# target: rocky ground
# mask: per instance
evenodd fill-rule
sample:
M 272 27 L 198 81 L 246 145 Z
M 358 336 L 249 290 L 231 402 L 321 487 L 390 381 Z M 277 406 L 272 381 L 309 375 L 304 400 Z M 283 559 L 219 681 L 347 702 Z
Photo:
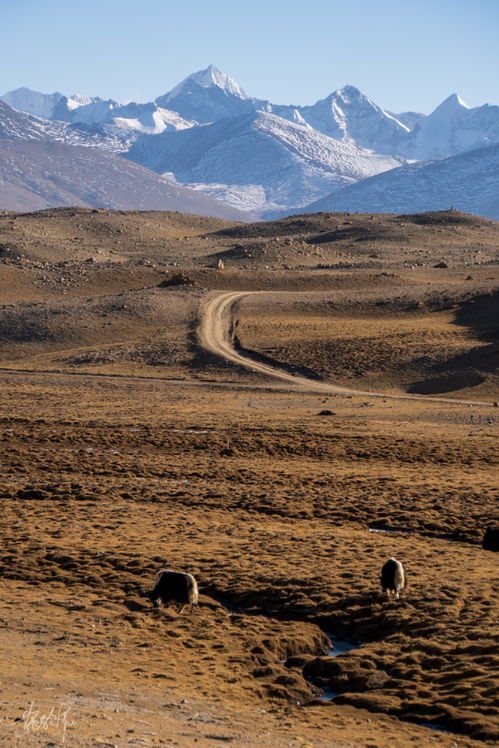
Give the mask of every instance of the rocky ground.
M 0 634 L 4 677 L 0 708 L 0 745 L 194 745 L 467 746 L 498 740 L 498 555 L 481 549 L 483 529 L 498 522 L 497 252 L 498 224 L 452 212 L 420 217 L 317 215 L 247 226 L 172 214 L 113 213 L 66 209 L 32 215 L 0 215 L 0 313 L 1 569 Z M 243 298 L 234 315 L 235 343 L 248 355 L 327 381 L 378 394 L 421 394 L 412 400 L 350 395 L 322 395 L 231 365 L 200 348 L 197 330 L 207 297 L 231 289 L 269 292 Z M 153 608 L 145 596 L 159 567 L 189 570 L 199 581 L 201 605 L 191 611 Z M 392 555 L 404 562 L 410 583 L 398 602 L 384 600 L 378 583 L 381 564 Z M 351 650 L 334 658 L 329 650 L 346 639 Z M 442 394 L 447 402 L 424 399 Z

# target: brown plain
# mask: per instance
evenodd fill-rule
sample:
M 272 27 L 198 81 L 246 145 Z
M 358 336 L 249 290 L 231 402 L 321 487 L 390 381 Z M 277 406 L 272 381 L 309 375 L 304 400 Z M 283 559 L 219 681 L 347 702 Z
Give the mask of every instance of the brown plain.
M 331 746 L 468 746 L 492 744 L 499 738 L 498 558 L 480 547 L 485 527 L 498 525 L 499 346 L 498 223 L 452 211 L 414 216 L 317 214 L 247 225 L 179 214 L 62 209 L 29 214 L 0 213 L 1 572 L 0 626 L 2 682 L 0 746 L 58 745 L 64 737 L 62 718 L 32 720 L 67 705 L 67 745 L 176 745 Z M 158 569 L 165 566 L 194 573 L 200 588 L 200 606 L 179 616 L 172 608 L 154 609 L 145 596 Z M 213 302 L 229 292 L 240 292 L 217 323 L 234 360 L 203 347 L 202 322 Z M 390 555 L 404 562 L 409 582 L 399 601 L 385 601 L 379 582 L 380 567 Z M 324 656 L 329 644 L 324 632 L 359 645 L 339 658 Z M 322 701 L 323 688 L 341 694 L 332 701 Z

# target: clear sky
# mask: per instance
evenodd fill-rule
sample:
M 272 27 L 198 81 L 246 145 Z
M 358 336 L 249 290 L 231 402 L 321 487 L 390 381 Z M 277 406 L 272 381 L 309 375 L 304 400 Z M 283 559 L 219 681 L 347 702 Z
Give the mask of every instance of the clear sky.
M 57 90 L 65 94 L 79 93 L 123 100 L 149 101 L 166 92 L 190 73 L 213 64 L 236 79 L 248 94 L 283 104 L 310 104 L 346 84 L 355 85 L 382 107 L 397 112 L 412 110 L 428 113 L 450 94 L 456 92 L 472 107 L 488 102 L 499 105 L 499 0 L 142 0 L 0 0 L 0 94 L 22 86 L 49 93 Z

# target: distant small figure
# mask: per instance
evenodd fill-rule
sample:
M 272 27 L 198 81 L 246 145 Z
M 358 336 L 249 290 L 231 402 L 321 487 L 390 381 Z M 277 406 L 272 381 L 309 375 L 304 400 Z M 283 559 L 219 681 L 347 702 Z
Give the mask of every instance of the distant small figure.
M 219 259 L 217 265 L 217 269 L 221 270 L 225 269 L 225 265 L 222 259 Z
M 198 604 L 198 587 L 195 579 L 191 574 L 164 569 L 158 572 L 155 577 L 154 588 L 148 595 L 154 605 L 158 607 L 162 604 L 177 603 L 182 606 L 179 612 L 179 616 L 182 613 L 186 605 L 192 606 Z
M 399 593 L 406 587 L 406 575 L 402 563 L 392 557 L 383 565 L 381 572 L 381 585 L 384 592 L 386 592 L 388 599 L 392 593 L 396 599 L 399 599 Z
M 499 527 L 490 527 L 486 529 L 482 543 L 482 548 L 485 550 L 499 552 Z

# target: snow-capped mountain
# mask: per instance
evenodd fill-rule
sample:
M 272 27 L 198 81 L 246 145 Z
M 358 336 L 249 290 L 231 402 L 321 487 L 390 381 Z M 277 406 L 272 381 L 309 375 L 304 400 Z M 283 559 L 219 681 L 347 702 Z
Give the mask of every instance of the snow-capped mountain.
M 83 124 L 75 125 L 58 121 L 52 121 L 33 116 L 12 108 L 0 100 L 0 138 L 4 139 L 24 141 L 53 141 L 73 145 L 89 146 L 113 153 L 120 153 L 129 149 L 132 139 L 129 132 L 112 125 L 103 125 L 87 126 Z
M 429 115 L 419 122 L 411 133 L 404 154 L 410 158 L 425 160 L 435 159 L 457 154 L 499 141 L 499 106 L 491 106 L 487 104 L 480 107 L 470 108 L 457 94 L 453 94 L 444 101 Z
M 107 122 L 111 121 L 113 110 L 120 107 L 118 103 L 112 100 L 104 100 L 97 97 L 88 97 L 80 95 L 74 95 L 69 97 L 64 96 L 59 100 L 52 113 L 51 119 L 75 123 L 80 122 L 87 124 L 93 124 Z
M 307 206 L 308 212 L 331 211 L 397 213 L 410 213 L 428 211 L 454 209 L 499 220 L 499 142 L 493 145 L 436 161 L 409 164 L 361 181 L 349 186 Z
M 400 164 L 400 159 L 372 153 L 353 144 L 337 141 L 305 125 L 296 124 L 272 114 L 258 111 L 177 132 L 139 138 L 130 150 L 126 157 L 160 173 L 173 173 L 177 180 L 248 210 L 273 210 L 304 205 L 312 198 Z
M 134 133 L 145 132 L 155 134 L 168 130 L 184 129 L 193 126 L 198 123 L 191 121 L 187 121 L 176 112 L 165 109 L 152 102 L 143 104 L 132 102 L 122 105 L 112 99 L 106 100 L 97 99 L 74 106 L 75 98 L 62 97 L 55 108 L 51 119 L 69 122 L 76 124 L 96 125 L 101 124 L 111 124 Z
M 29 210 L 66 205 L 107 208 L 157 210 L 174 210 L 241 220 L 245 216 L 236 210 L 209 197 L 175 184 L 149 170 L 96 148 L 70 145 L 63 141 L 73 126 L 39 119 L 10 108 L 6 103 L 0 101 L 0 210 Z M 76 138 L 74 142 L 82 142 L 83 138 Z
M 60 93 L 46 94 L 34 91 L 26 87 L 22 87 L 6 93 L 0 99 L 12 107 L 30 114 L 47 119 L 51 119 L 54 111 L 58 103 L 64 96 Z
M 333 138 L 355 143 L 359 146 L 386 154 L 400 154 L 403 150 L 410 128 L 382 109 L 353 86 L 347 86 L 333 92 L 326 98 L 309 107 L 298 107 L 297 111 L 308 124 Z
M 111 99 L 105 100 L 95 97 L 90 97 L 77 94 L 68 97 L 61 94 L 44 94 L 22 88 L 5 94 L 0 99 L 9 105 L 23 112 L 54 121 L 71 123 L 78 126 L 93 127 L 95 133 L 99 133 L 99 127 L 105 125 L 113 125 L 124 131 L 129 130 L 128 134 L 121 133 L 121 137 L 126 143 L 134 138 L 136 133 L 159 133 L 169 129 L 176 130 L 194 126 L 198 122 L 185 120 L 176 112 L 164 109 L 153 102 L 141 104 L 133 102 L 123 105 Z
M 159 106 L 179 113 L 183 118 L 201 123 L 213 122 L 225 118 L 239 115 L 259 108 L 259 100 L 250 98 L 231 77 L 221 72 L 211 64 L 206 70 L 196 72 L 186 78 L 168 93 L 155 99 L 155 104 Z
M 170 91 L 151 102 L 121 104 L 114 100 L 81 95 L 43 94 L 25 89 L 17 89 L 0 98 L 17 107 L 19 116 L 30 117 L 23 110 L 38 115 L 22 122 L 25 133 L 20 139 L 51 140 L 75 145 L 94 146 L 113 153 L 127 153 L 127 158 L 191 187 L 246 210 L 258 210 L 260 214 L 301 207 L 334 191 L 409 161 L 426 161 L 445 158 L 499 142 L 499 107 L 487 105 L 470 109 L 455 93 L 427 116 L 412 111 L 396 114 L 383 109 L 352 85 L 340 88 L 310 106 L 281 105 L 247 95 L 234 79 L 211 66 L 190 75 Z M 3 125 L 0 107 L 0 137 L 14 138 L 21 122 L 9 116 Z

